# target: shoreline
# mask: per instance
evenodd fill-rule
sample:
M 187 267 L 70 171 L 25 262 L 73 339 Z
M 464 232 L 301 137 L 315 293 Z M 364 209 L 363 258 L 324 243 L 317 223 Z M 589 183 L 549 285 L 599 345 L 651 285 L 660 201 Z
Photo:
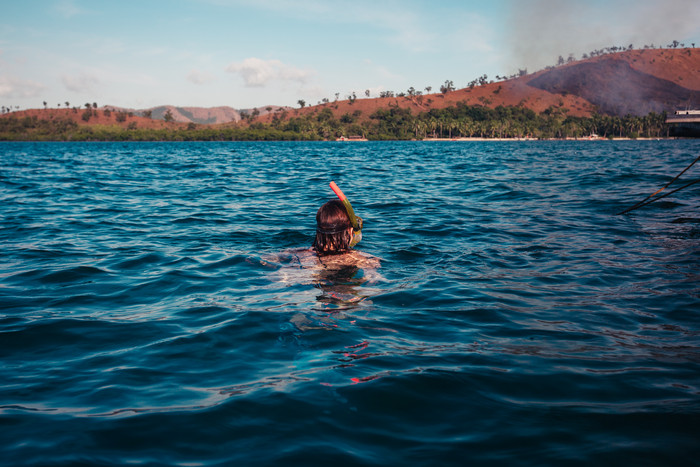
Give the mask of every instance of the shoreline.
M 586 141 L 659 141 L 692 140 L 699 139 L 688 137 L 657 137 L 631 138 L 627 137 L 605 138 L 490 138 L 474 137 L 476 138 L 428 138 L 424 139 L 360 140 L 351 141 L 355 143 L 376 142 L 534 142 L 557 141 L 569 141 L 573 142 Z M 120 143 L 179 143 L 202 142 L 229 142 L 234 143 L 238 142 L 249 143 L 253 142 L 262 143 L 286 142 L 323 143 L 345 143 L 349 141 L 327 140 L 249 140 L 242 139 L 238 140 L 209 140 L 205 139 L 179 140 L 136 139 L 130 140 L 102 139 L 78 139 L 70 140 L 48 139 L 0 139 L 0 144 L 7 143 Z
M 643 141 L 666 140 L 673 140 L 680 139 L 677 137 L 641 137 L 637 138 L 623 137 L 617 137 L 609 138 L 597 137 L 593 138 L 589 137 L 575 138 L 567 137 L 569 138 L 495 138 L 473 137 L 459 137 L 457 138 L 426 138 L 415 141 L 434 142 L 454 142 L 458 141 L 467 142 L 476 142 L 493 141 L 512 142 L 535 141 Z

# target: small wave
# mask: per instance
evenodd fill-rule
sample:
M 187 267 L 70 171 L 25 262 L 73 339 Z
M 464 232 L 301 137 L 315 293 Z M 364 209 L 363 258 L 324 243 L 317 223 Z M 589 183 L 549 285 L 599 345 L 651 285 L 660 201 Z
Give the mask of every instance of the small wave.
M 187 216 L 189 217 L 179 218 L 172 221 L 175 224 L 216 224 L 221 225 L 226 224 L 229 222 L 222 219 L 214 219 L 202 217 L 194 216 Z
M 105 277 L 109 277 L 110 273 L 100 268 L 89 266 L 79 266 L 57 271 L 42 269 L 37 269 L 23 272 L 10 276 L 9 280 L 14 281 L 25 281 L 30 280 L 45 284 L 63 284 L 65 285 L 77 283 L 88 283 Z
M 161 264 L 169 260 L 166 256 L 160 253 L 148 252 L 150 253 L 144 253 L 135 258 L 121 261 L 111 266 L 116 269 L 138 269 L 144 266 L 156 264 Z

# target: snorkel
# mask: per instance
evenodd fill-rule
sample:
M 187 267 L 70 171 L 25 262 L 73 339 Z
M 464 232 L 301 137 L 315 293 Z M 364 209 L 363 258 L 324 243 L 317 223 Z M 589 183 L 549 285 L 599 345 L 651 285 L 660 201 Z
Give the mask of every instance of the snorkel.
M 330 181 L 330 187 L 337 196 L 344 206 L 350 220 L 351 225 L 353 229 L 353 238 L 348 246 L 353 247 L 362 240 L 362 233 L 361 233 L 363 222 L 361 217 L 356 216 L 350 202 L 334 181 Z

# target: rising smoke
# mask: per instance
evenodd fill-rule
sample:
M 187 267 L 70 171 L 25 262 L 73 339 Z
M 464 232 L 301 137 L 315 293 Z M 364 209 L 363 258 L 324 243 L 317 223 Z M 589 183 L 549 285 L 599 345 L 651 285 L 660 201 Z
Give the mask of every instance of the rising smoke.
M 508 35 L 511 55 L 510 62 L 513 67 L 526 68 L 532 72 L 556 63 L 559 56 L 567 59 L 570 53 L 578 60 L 584 53 L 612 46 L 626 47 L 631 44 L 640 49 L 645 45 L 666 46 L 676 39 L 689 45 L 697 39 L 696 46 L 700 46 L 700 2 L 696 0 L 668 0 L 661 2 L 654 0 L 593 0 L 589 1 L 549 0 L 536 0 L 526 1 L 514 0 L 509 10 L 508 25 Z

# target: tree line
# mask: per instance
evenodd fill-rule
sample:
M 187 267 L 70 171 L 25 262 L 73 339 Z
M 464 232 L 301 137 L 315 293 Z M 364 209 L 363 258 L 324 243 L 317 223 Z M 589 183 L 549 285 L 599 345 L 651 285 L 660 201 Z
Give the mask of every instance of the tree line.
M 329 108 L 323 108 L 307 115 L 290 117 L 283 113 L 274 115 L 270 123 L 257 122 L 224 126 L 199 125 L 192 123 L 185 128 L 139 129 L 135 123 L 125 128 L 115 125 L 80 125 L 69 119 L 40 119 L 35 116 L 20 117 L 6 116 L 0 119 L 0 141 L 248 141 L 295 140 L 300 141 L 333 140 L 339 137 L 361 136 L 371 140 L 418 140 L 428 138 L 455 138 L 459 137 L 548 139 L 583 138 L 597 135 L 603 138 L 655 138 L 668 136 L 669 130 L 665 113 L 651 113 L 645 116 L 629 116 L 621 117 L 595 114 L 590 117 L 568 116 L 565 108 L 551 107 L 541 114 L 521 107 L 489 107 L 459 103 L 455 106 L 442 109 L 433 109 L 415 114 L 409 109 L 394 107 L 378 110 L 365 118 L 359 110 L 336 118 Z

